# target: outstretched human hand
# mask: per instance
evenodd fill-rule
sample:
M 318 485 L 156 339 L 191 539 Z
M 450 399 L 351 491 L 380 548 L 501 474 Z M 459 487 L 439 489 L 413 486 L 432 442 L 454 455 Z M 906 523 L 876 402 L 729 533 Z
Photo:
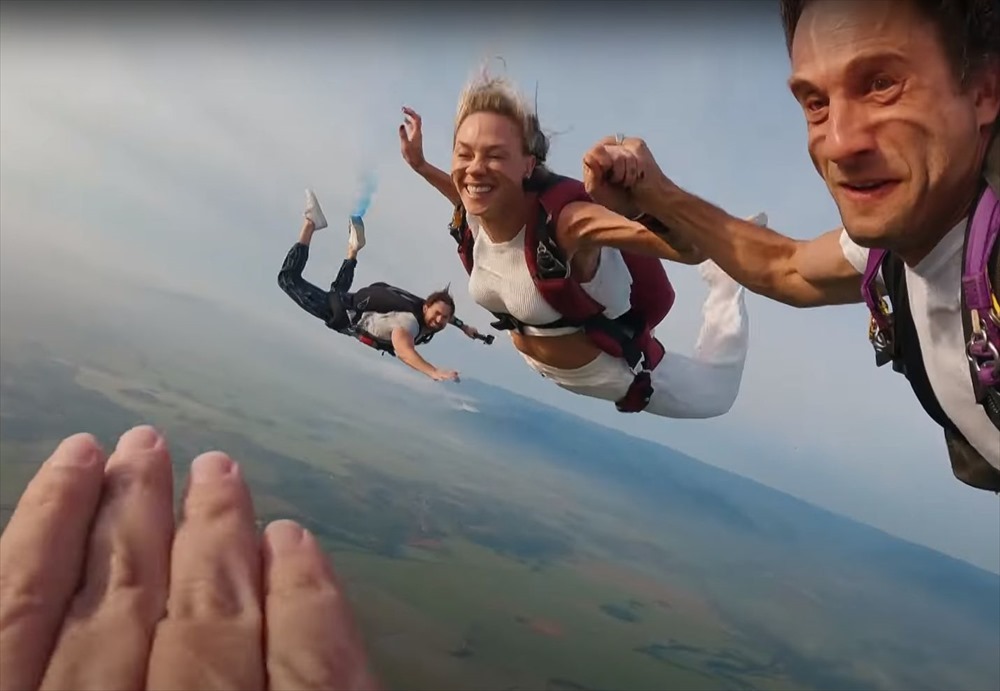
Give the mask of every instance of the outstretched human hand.
M 430 375 L 433 380 L 438 381 L 454 381 L 459 382 L 460 380 L 458 371 L 450 370 L 435 369 Z
M 167 689 L 171 691 L 219 689 L 377 689 L 377 683 L 368 668 L 365 650 L 344 594 L 315 537 L 292 521 L 274 521 L 258 536 L 251 496 L 237 463 L 222 452 L 205 453 L 194 460 L 183 503 L 183 521 L 174 529 L 172 465 L 165 438 L 145 425 L 124 433 L 109 460 L 91 434 L 78 434 L 65 439 L 30 481 L 0 541 L 0 691 L 87 688 Z
M 414 170 L 419 170 L 426 162 L 423 151 L 422 132 L 422 120 L 418 113 L 405 105 L 402 109 L 404 116 L 404 123 L 399 126 L 399 132 L 401 152 L 404 159 Z

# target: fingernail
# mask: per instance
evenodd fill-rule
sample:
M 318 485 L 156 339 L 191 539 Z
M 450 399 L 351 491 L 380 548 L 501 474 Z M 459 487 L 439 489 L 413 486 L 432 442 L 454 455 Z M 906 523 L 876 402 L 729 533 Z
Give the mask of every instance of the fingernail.
M 144 451 L 154 449 L 163 439 L 162 435 L 151 425 L 141 425 L 133 428 L 124 433 L 120 438 L 117 447 L 118 450 L 127 451 Z
M 272 551 L 276 554 L 284 553 L 296 548 L 300 545 L 305 535 L 304 529 L 294 521 L 288 520 L 279 520 L 270 524 L 266 530 L 267 539 Z
M 191 471 L 191 478 L 194 483 L 202 483 L 214 481 L 227 476 L 233 471 L 235 464 L 227 455 L 221 452 L 209 452 L 199 456 L 192 462 Z
M 89 433 L 78 433 L 63 440 L 52 457 L 52 464 L 61 467 L 85 466 L 95 462 L 101 453 L 101 447 L 95 436 Z

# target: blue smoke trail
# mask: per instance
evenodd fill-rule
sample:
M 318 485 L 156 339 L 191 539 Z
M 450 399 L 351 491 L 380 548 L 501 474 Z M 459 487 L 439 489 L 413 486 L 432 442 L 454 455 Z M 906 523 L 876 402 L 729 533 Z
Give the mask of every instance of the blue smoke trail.
M 377 183 L 376 176 L 373 170 L 369 170 L 361 179 L 361 187 L 358 198 L 351 215 L 363 218 L 368 210 L 377 187 Z

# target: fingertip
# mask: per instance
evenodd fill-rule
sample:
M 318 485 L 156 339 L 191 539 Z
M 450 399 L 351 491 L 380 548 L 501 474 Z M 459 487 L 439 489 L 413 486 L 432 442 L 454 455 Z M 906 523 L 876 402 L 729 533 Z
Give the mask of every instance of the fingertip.
M 142 424 L 134 427 L 125 432 L 120 438 L 118 442 L 117 449 L 123 451 L 138 451 L 153 450 L 163 446 L 165 442 L 163 435 L 153 426 L 148 424 Z
M 276 555 L 285 554 L 300 547 L 305 541 L 307 531 L 298 523 L 289 519 L 279 519 L 268 524 L 264 531 L 264 540 L 271 552 Z
M 98 449 L 103 448 L 99 440 L 93 433 L 87 432 L 80 432 L 68 436 L 64 438 L 60 445 L 61 446 L 82 448 L 87 447 Z
M 265 528 L 265 533 L 272 531 L 286 531 L 291 529 L 304 530 L 300 523 L 292 519 L 275 519 L 268 524 Z
M 60 467 L 73 466 L 85 466 L 93 464 L 104 458 L 104 450 L 96 436 L 88 432 L 81 432 L 67 437 L 62 440 L 50 460 L 52 464 Z
M 320 580 L 309 581 L 315 584 L 322 581 L 339 591 L 340 584 L 332 563 L 319 541 L 312 532 L 294 520 L 286 519 L 278 519 L 268 524 L 263 531 L 263 542 L 266 563 L 272 574 L 307 573 Z
M 233 458 L 226 452 L 220 449 L 211 449 L 196 456 L 192 463 L 207 462 L 215 462 L 220 463 L 231 462 L 235 462 Z
M 236 462 L 226 453 L 218 450 L 213 450 L 201 454 L 192 461 L 190 475 L 191 483 L 203 483 L 221 479 L 237 472 L 238 467 Z

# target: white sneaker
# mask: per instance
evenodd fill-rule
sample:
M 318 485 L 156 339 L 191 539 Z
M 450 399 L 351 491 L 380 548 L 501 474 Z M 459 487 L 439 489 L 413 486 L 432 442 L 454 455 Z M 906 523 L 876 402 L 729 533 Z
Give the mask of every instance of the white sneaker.
M 362 217 L 357 216 L 349 216 L 349 245 L 352 250 L 357 251 L 364 247 L 366 243 L 365 236 L 365 228 Z
M 314 225 L 314 230 L 319 230 L 327 227 L 328 223 L 321 209 L 318 201 L 312 190 L 306 189 L 306 205 L 304 214 L 305 218 L 311 221 Z

